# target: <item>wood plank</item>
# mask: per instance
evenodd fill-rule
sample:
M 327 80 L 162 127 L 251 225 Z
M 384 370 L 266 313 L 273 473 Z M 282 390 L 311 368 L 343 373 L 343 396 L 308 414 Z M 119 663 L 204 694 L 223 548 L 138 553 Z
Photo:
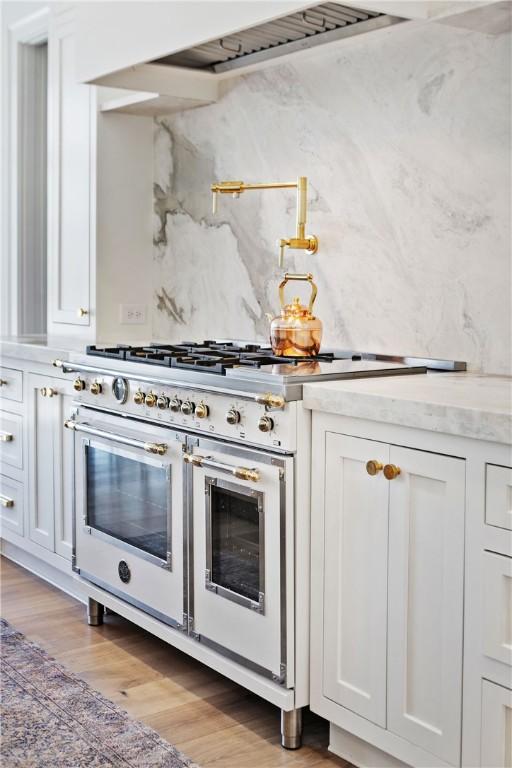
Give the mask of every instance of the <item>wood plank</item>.
M 42 646 L 61 663 L 124 709 L 133 717 L 143 721 L 205 768 L 350 768 L 349 764 L 327 752 L 328 728 L 325 722 L 309 712 L 305 713 L 304 747 L 296 752 L 280 748 L 280 713 L 278 709 L 212 670 L 116 615 L 108 615 L 103 626 L 95 628 L 86 625 L 84 606 L 5 558 L 0 558 L 0 592 L 3 617 L 29 638 Z

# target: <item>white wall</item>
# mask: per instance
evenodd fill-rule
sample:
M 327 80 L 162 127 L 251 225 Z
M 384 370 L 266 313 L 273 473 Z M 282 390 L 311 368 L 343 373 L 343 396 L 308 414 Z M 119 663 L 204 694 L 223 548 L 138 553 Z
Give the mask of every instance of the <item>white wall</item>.
M 323 321 L 326 346 L 467 360 L 472 369 L 493 372 L 510 372 L 510 158 L 510 32 L 503 31 L 509 3 L 497 18 L 479 10 L 440 23 L 410 24 L 343 42 L 336 50 L 320 52 L 306 61 L 281 65 L 236 80 L 217 104 L 157 120 L 155 127 L 155 219 L 153 336 L 162 339 L 213 337 L 267 338 L 266 312 L 276 312 L 278 271 L 275 240 L 294 233 L 294 195 L 280 192 L 247 193 L 237 200 L 222 196 L 217 217 L 212 218 L 209 185 L 214 180 L 275 181 L 307 175 L 311 183 L 309 232 L 320 237 L 320 252 L 312 257 L 288 255 L 285 267 L 290 271 L 313 270 L 320 288 L 316 309 Z

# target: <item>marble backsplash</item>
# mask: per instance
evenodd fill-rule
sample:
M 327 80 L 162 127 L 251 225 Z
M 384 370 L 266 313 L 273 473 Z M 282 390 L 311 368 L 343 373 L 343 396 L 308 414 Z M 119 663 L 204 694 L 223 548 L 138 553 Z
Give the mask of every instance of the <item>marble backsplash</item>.
M 211 212 L 210 183 L 215 180 L 284 181 L 306 174 L 310 183 L 308 234 L 317 234 L 321 247 L 314 257 L 289 251 L 284 266 L 289 271 L 313 271 L 319 288 L 315 310 L 324 323 L 324 346 L 467 360 L 471 369 L 494 373 L 511 373 L 510 163 L 511 159 L 510 82 L 511 37 L 509 32 L 490 33 L 445 22 L 404 26 L 353 39 L 301 61 L 281 64 L 225 84 L 223 96 L 216 104 L 155 120 L 153 305 L 151 309 L 154 338 L 174 341 L 218 337 L 268 340 L 268 313 L 277 313 L 278 268 L 276 238 L 293 236 L 295 225 L 295 194 L 287 191 L 246 192 L 237 200 L 222 195 L 215 218 Z

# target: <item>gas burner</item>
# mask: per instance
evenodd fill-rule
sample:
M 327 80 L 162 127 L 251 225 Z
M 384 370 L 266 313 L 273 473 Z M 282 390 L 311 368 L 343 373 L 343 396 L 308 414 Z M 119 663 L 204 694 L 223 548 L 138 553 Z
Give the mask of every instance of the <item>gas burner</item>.
M 144 346 L 119 345 L 106 347 L 87 346 L 87 354 L 91 355 L 168 367 L 195 370 L 224 375 L 228 369 L 239 367 L 260 368 L 261 366 L 286 364 L 292 366 L 310 362 L 330 362 L 343 357 L 330 352 L 322 353 L 315 357 L 306 356 L 294 358 L 274 355 L 270 346 L 252 343 L 222 342 L 210 340 L 199 342 L 183 342 L 178 344 L 154 343 Z

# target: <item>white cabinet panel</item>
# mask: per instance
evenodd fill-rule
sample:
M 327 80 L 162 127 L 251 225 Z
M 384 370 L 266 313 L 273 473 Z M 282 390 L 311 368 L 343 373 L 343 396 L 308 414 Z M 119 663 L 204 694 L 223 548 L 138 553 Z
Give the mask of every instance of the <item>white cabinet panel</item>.
M 91 145 L 91 87 L 76 83 L 74 24 L 57 16 L 51 25 L 49 44 L 48 142 L 49 216 L 48 246 L 49 266 L 49 318 L 51 323 L 70 323 L 76 325 L 90 325 L 90 231 L 91 209 L 90 203 Z M 85 314 L 80 315 L 80 310 L 85 310 Z
M 486 464 L 486 523 L 490 525 L 512 530 L 512 468 Z
M 61 392 L 56 400 L 55 407 L 54 423 L 55 435 L 54 439 L 55 451 L 54 479 L 55 497 L 55 552 L 60 555 L 70 560 L 72 555 L 72 523 L 73 501 L 74 451 L 73 432 L 64 427 L 64 422 L 70 418 L 75 409 L 72 404 L 73 398 L 71 387 L 69 392 L 65 391 L 63 382 L 55 382 Z
M 21 370 L 14 369 L 0 366 L 0 402 L 3 398 L 19 402 L 23 402 L 23 374 Z
M 481 751 L 480 765 L 484 768 L 512 768 L 512 691 L 486 680 L 482 680 Z
M 483 651 L 487 656 L 512 666 L 512 558 L 489 552 L 483 552 L 484 566 L 483 572 L 484 578 L 483 601 L 483 621 L 482 626 L 484 647 Z
M 325 696 L 383 727 L 386 723 L 386 624 L 387 600 L 388 483 L 382 475 L 370 476 L 365 467 L 367 461 L 373 459 L 385 464 L 388 459 L 389 445 L 337 434 L 327 433 L 326 439 L 325 542 L 324 619 L 324 653 L 323 690 Z
M 465 461 L 458 459 L 415 450 L 391 446 L 390 462 L 401 468 L 401 474 L 390 482 L 388 656 L 388 729 L 453 765 L 458 765 L 460 758 L 462 662 L 465 472 Z
M 54 397 L 43 396 L 41 389 L 53 386 L 53 378 L 29 373 L 28 379 L 29 471 L 29 536 L 31 540 L 52 551 L 54 550 L 54 511 L 55 505 L 54 482 L 54 422 L 55 408 Z

